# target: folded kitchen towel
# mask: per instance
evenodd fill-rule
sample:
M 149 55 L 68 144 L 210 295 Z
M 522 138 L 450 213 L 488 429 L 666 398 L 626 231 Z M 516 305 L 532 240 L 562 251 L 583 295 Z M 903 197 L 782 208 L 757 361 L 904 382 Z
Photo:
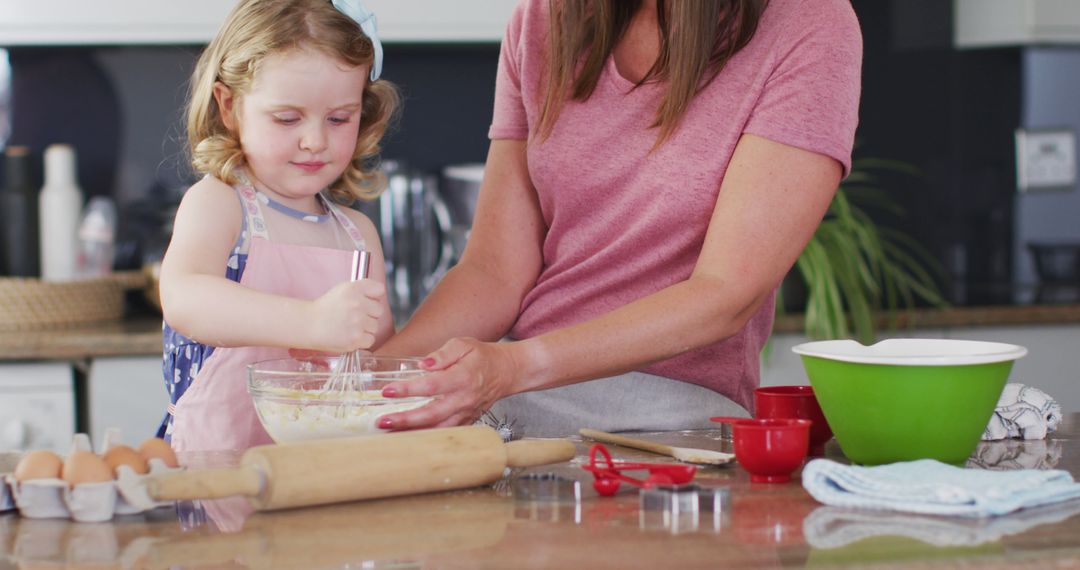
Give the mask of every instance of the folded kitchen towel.
M 975 517 L 995 516 L 1026 508 L 1080 498 L 1080 486 L 1067 471 L 1057 470 L 990 471 L 960 468 L 932 460 L 922 460 L 870 467 L 846 465 L 825 459 L 815 459 L 806 464 L 802 473 L 803 486 L 816 500 L 827 505 L 930 514 Z
M 1028 440 L 1045 438 L 1047 434 L 1055 431 L 1062 419 L 1061 406 L 1048 395 L 1039 389 L 1017 383 L 1011 383 L 1006 385 L 993 414 L 982 436 L 981 440 L 996 440 L 1021 437 Z

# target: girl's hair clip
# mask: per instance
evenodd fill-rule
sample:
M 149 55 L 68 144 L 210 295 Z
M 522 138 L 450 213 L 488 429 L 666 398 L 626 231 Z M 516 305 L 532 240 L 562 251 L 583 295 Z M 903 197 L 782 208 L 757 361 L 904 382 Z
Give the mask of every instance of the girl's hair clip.
M 376 81 L 381 74 L 383 58 L 383 49 L 377 33 L 377 20 L 374 13 L 366 9 L 361 0 L 332 0 L 333 6 L 358 24 L 365 35 L 369 38 L 373 47 L 374 57 L 370 72 L 370 81 Z

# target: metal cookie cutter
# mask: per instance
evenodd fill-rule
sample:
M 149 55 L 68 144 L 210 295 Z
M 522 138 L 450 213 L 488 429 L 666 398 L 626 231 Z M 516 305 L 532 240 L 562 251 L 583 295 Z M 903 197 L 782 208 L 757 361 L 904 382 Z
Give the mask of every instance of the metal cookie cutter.
M 639 496 L 639 525 L 642 530 L 664 530 L 674 534 L 704 530 L 718 533 L 726 525 L 726 521 L 729 517 L 730 499 L 729 489 L 725 487 L 705 487 L 695 484 L 683 485 L 658 485 L 641 489 Z
M 581 482 L 577 480 L 554 473 L 545 473 L 531 473 L 515 478 L 511 484 L 515 505 L 515 518 L 556 522 L 561 521 L 571 521 L 576 524 L 582 521 L 581 499 L 582 495 Z

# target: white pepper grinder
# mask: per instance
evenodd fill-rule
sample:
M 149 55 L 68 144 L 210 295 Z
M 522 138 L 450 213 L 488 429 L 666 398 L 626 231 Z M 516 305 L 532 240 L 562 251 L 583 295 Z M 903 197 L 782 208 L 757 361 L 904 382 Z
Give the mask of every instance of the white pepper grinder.
M 75 278 L 77 251 L 77 230 L 82 207 L 82 193 L 77 183 L 75 150 L 70 144 L 54 144 L 47 147 L 44 154 L 45 181 L 39 196 L 41 275 L 45 281 L 67 281 Z

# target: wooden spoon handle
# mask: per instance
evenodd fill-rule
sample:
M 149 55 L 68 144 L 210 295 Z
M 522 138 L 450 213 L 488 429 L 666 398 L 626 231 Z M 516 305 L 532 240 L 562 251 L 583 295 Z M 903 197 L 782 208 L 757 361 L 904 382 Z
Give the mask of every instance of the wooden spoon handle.
M 610 443 L 647 451 L 663 455 L 674 456 L 674 451 L 672 446 L 662 444 L 645 440 L 638 439 L 585 428 L 583 428 L 578 431 L 581 435 L 601 442 Z

